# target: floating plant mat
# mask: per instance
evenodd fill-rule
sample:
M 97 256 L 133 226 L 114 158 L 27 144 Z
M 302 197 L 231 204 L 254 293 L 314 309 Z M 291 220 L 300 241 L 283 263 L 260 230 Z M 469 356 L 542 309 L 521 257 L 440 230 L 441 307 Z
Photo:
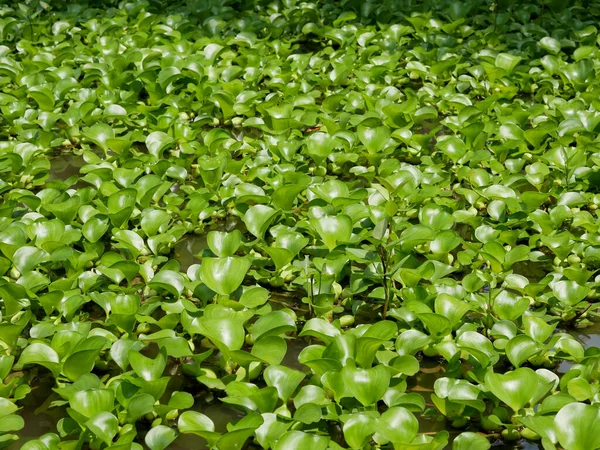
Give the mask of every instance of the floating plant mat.
M 592 450 L 600 448 L 599 216 L 600 154 L 599 2 L 351 1 L 204 1 L 112 0 L 57 2 L 30 0 L 0 5 L 0 448 L 35 450 L 115 449 L 310 450 L 366 449 L 483 450 L 490 448 Z

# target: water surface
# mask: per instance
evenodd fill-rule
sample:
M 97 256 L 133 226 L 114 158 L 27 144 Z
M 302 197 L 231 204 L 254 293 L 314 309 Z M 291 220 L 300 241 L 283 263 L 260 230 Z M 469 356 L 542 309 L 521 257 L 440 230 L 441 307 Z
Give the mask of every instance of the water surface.
M 57 180 L 64 181 L 73 176 L 80 177 L 80 170 L 86 163 L 81 155 L 77 155 L 70 153 L 53 156 L 50 160 L 51 166 L 49 172 L 48 181 Z

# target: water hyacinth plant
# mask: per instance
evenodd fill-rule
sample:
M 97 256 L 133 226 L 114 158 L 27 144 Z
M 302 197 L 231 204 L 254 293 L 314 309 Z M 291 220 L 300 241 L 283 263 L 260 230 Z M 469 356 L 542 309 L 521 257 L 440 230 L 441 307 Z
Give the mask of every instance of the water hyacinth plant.
M 600 322 L 598 309 L 600 256 L 600 104 L 599 1 L 517 1 L 307 0 L 90 0 L 55 2 L 0 2 L 0 449 L 47 450 L 107 449 L 314 450 L 485 450 L 493 447 L 580 450 L 600 450 Z

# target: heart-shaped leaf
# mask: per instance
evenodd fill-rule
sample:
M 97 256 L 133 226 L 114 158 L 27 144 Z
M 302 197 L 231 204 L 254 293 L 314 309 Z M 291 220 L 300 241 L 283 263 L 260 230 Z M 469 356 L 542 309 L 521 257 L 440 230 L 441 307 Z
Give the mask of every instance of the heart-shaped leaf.
M 568 306 L 573 306 L 585 299 L 589 292 L 589 287 L 580 285 L 574 281 L 562 280 L 556 283 L 552 286 L 552 290 L 556 298 L 562 303 Z
M 207 242 L 209 247 L 214 254 L 220 257 L 224 257 L 233 256 L 240 246 L 242 240 L 242 236 L 240 230 L 235 230 L 231 233 L 214 231 L 209 232 L 207 236 Z
M 544 348 L 530 337 L 525 335 L 518 335 L 508 341 L 505 348 L 506 355 L 512 364 L 517 368 L 530 358 L 540 353 Z
M 304 449 L 319 450 L 327 450 L 329 443 L 329 439 L 328 437 L 311 434 L 300 431 L 290 431 L 286 433 L 279 439 L 274 447 L 274 450 L 300 450 Z
M 180 273 L 169 270 L 162 270 L 156 274 L 148 284 L 151 288 L 164 290 L 177 297 L 182 294 L 184 287 L 184 281 L 183 277 Z
M 367 149 L 368 153 L 376 153 L 381 151 L 385 146 L 389 140 L 391 134 L 390 129 L 384 126 L 369 128 L 362 125 L 358 125 L 357 132 L 360 140 Z
M 91 418 L 85 424 L 87 428 L 108 445 L 110 444 L 117 433 L 119 427 L 117 418 L 112 414 L 108 412 L 100 412 L 100 413 Z
M 279 213 L 279 211 L 265 205 L 254 205 L 247 210 L 243 219 L 246 226 L 249 232 L 259 239 L 263 239 L 265 233 L 272 222 Z
M 364 448 L 364 446 L 374 433 L 376 429 L 376 420 L 368 414 L 362 413 L 358 413 L 354 414 L 351 414 L 344 424 L 343 429 L 344 438 L 349 446 L 354 449 Z
M 342 381 L 350 393 L 360 402 L 365 406 L 369 406 L 382 399 L 390 383 L 390 371 L 384 366 L 380 365 L 367 369 L 356 368 L 349 364 L 344 366 L 341 372 L 341 377 Z
M 352 233 L 352 221 L 350 217 L 346 215 L 331 216 L 325 215 L 318 218 L 311 218 L 311 223 L 329 250 L 333 250 L 338 244 L 349 241 Z
M 101 413 L 113 411 L 115 395 L 114 390 L 108 389 L 89 389 L 77 392 L 73 394 L 69 401 L 71 408 L 86 418 L 90 419 Z
M 538 384 L 538 375 L 532 370 L 528 368 L 520 368 L 513 371 L 502 374 L 497 374 L 492 372 L 488 372 L 485 377 L 485 382 L 486 386 L 492 393 L 516 412 L 528 404 L 537 392 Z
M 211 289 L 221 295 L 228 295 L 238 289 L 251 266 L 251 262 L 247 258 L 230 256 L 231 257 L 211 258 L 203 258 L 200 270 L 200 276 L 203 282 Z
M 386 439 L 390 441 L 396 446 L 404 445 L 411 443 L 418 433 L 419 426 L 418 421 L 414 415 L 407 409 L 402 407 L 396 406 L 385 411 L 377 421 L 376 432 Z
M 238 350 L 243 346 L 245 338 L 245 331 L 241 322 L 232 317 L 210 318 L 204 316 L 198 320 L 199 331 L 217 346 L 223 345 L 227 349 L 231 351 Z
M 154 131 L 147 136 L 145 143 L 149 153 L 155 157 L 156 159 L 160 158 L 163 151 L 174 142 L 174 139 L 165 133 L 161 131 Z
M 480 434 L 472 432 L 463 432 L 457 436 L 452 445 L 452 450 L 487 450 L 491 448 L 491 445 L 488 439 L 484 436 Z
M 271 365 L 264 370 L 264 377 L 268 386 L 276 387 L 279 398 L 285 402 L 290 398 L 299 385 L 301 381 L 305 378 L 305 374 L 296 370 L 284 366 L 276 365 Z

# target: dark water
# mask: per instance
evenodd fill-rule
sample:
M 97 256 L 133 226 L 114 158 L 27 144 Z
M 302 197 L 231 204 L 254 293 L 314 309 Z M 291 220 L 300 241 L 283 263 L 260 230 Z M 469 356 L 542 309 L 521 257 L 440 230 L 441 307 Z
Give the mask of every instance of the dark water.
M 197 255 L 208 248 L 206 234 L 201 235 L 187 235 L 175 245 L 174 249 L 175 257 L 178 261 L 181 267 L 181 271 L 186 272 L 191 265 L 200 263 L 200 259 L 195 255 Z
M 573 330 L 570 330 L 569 333 L 578 339 L 582 344 L 585 350 L 592 347 L 600 347 L 600 322 L 595 322 L 592 326 L 585 328 Z
M 59 420 L 67 416 L 66 407 L 48 408 L 49 404 L 55 400 L 60 400 L 59 396 L 52 391 L 53 381 L 45 377 L 40 384 L 36 386 L 32 386 L 32 391 L 23 399 L 16 403 L 21 408 L 18 413 L 24 419 L 25 427 L 14 434 L 18 435 L 20 439 L 9 446 L 7 450 L 18 450 L 28 441 L 38 438 L 47 433 L 56 433 L 56 426 Z
M 600 348 L 600 322 L 595 322 L 589 327 L 578 329 L 561 330 L 561 332 L 567 332 L 576 338 L 582 345 L 585 350 L 586 350 L 592 347 L 596 347 Z M 562 361 L 556 370 L 560 374 L 564 374 L 573 366 L 573 362 L 569 361 Z
M 295 339 L 287 340 L 287 352 L 282 361 L 281 365 L 300 371 L 304 372 L 308 372 L 310 369 L 306 366 L 298 361 L 298 357 L 301 352 L 310 344 L 302 338 Z
M 238 420 L 242 418 L 243 414 L 223 403 L 219 402 L 209 404 L 205 402 L 198 402 L 192 409 L 201 413 L 209 417 L 213 422 L 215 426 L 215 431 L 223 434 L 227 432 L 227 424 Z M 192 449 L 199 450 L 210 450 L 204 439 L 198 436 L 191 434 L 180 434 L 173 443 L 169 445 L 168 450 L 188 450 Z
M 199 264 L 201 260 L 196 256 L 208 248 L 207 239 L 206 235 L 212 230 L 219 231 L 225 231 L 229 232 L 239 229 L 242 233 L 246 231 L 244 224 L 239 217 L 230 216 L 225 220 L 206 228 L 204 233 L 199 235 L 191 234 L 186 235 L 174 246 L 174 258 L 180 262 L 181 271 L 186 272 L 189 267 L 194 264 Z
M 80 177 L 80 169 L 86 164 L 82 155 L 68 154 L 61 154 L 50 159 L 51 166 L 49 173 L 48 181 L 57 180 L 64 181 L 73 176 Z

